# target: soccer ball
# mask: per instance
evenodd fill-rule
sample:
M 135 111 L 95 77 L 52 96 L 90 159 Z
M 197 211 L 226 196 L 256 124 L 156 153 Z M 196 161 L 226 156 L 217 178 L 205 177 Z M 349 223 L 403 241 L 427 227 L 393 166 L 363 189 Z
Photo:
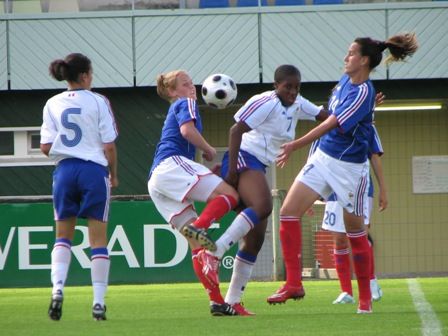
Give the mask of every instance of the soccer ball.
M 206 104 L 211 107 L 218 109 L 223 109 L 231 105 L 235 100 L 237 96 L 237 87 L 233 79 L 228 76 L 224 74 L 213 74 L 207 78 L 202 85 L 202 96 Z

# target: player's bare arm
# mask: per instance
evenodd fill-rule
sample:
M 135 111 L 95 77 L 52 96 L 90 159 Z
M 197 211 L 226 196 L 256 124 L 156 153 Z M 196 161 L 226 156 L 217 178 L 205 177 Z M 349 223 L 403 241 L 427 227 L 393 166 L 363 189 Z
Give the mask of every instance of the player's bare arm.
M 203 155 L 202 155 L 205 160 L 209 162 L 213 160 L 217 153 L 215 148 L 208 144 L 208 143 L 194 126 L 194 121 L 188 121 L 180 126 L 180 131 L 183 137 L 189 141 L 192 144 L 203 151 Z
M 251 129 L 245 122 L 239 121 L 231 127 L 229 134 L 229 162 L 228 173 L 225 178 L 226 182 L 233 186 L 233 187 L 237 188 L 239 175 L 238 176 L 237 167 L 238 155 L 240 148 L 243 134 L 250 131 Z
M 49 153 L 51 149 L 52 144 L 50 143 L 48 144 L 42 144 L 41 143 L 40 148 L 43 154 L 46 154 L 44 155 L 49 156 Z
M 108 143 L 104 144 L 104 151 L 106 158 L 108 162 L 109 174 L 110 184 L 112 188 L 116 188 L 119 184 L 118 180 L 117 171 L 117 154 L 116 147 L 114 142 L 110 143 Z
M 277 157 L 277 166 L 283 168 L 286 164 L 292 152 L 303 147 L 308 144 L 309 144 L 318 139 L 324 135 L 332 129 L 338 126 L 338 122 L 335 116 L 331 115 L 323 122 L 302 137 L 293 141 L 286 143 L 281 146 L 282 151 Z
M 385 181 L 383 170 L 382 161 L 380 155 L 376 154 L 372 154 L 371 158 L 370 159 L 371 165 L 377 180 L 379 187 L 379 195 L 378 199 L 379 205 L 379 210 L 380 212 L 386 209 L 388 205 L 388 200 Z

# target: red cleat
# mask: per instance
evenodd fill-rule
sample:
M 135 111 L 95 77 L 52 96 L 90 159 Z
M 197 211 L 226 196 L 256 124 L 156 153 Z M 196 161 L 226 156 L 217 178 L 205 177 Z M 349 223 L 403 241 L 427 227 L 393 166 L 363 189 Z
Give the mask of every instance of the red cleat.
M 371 300 L 359 300 L 357 313 L 360 314 L 368 314 L 372 313 L 372 304 Z
M 305 290 L 304 292 L 303 286 L 299 287 L 294 287 L 287 284 L 284 284 L 275 294 L 267 298 L 267 302 L 270 304 L 284 303 L 289 299 L 295 299 L 293 300 L 303 299 L 305 295 Z
M 249 311 L 244 307 L 242 303 L 234 303 L 231 307 L 237 312 L 239 316 L 252 316 L 256 315 L 256 314 Z
M 198 261 L 202 266 L 202 271 L 205 277 L 210 283 L 211 285 L 215 287 L 219 286 L 219 275 L 220 259 L 206 252 L 206 250 L 200 250 L 197 255 Z

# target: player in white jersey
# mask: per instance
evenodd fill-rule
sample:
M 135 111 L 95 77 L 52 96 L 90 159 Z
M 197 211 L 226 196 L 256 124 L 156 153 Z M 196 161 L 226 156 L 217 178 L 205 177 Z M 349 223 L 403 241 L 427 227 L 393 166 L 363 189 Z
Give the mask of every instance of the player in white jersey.
M 157 90 L 160 97 L 171 103 L 162 131 L 161 138 L 157 146 L 154 161 L 149 174 L 148 191 L 155 206 L 168 223 L 185 235 L 189 243 L 192 253 L 192 261 L 194 271 L 205 288 L 210 299 L 210 311 L 213 316 L 232 315 L 237 315 L 234 309 L 225 303 L 218 286 L 210 283 L 203 273 L 200 255 L 205 248 L 212 249 L 216 248 L 214 243 L 205 230 L 232 209 L 238 204 L 239 199 L 237 191 L 210 171 L 207 167 L 194 161 L 197 147 L 203 151 L 203 157 L 209 162 L 216 156 L 216 150 L 201 136 L 202 124 L 197 103 L 196 88 L 187 72 L 179 69 L 157 77 Z M 207 203 L 202 213 L 198 218 L 194 205 L 195 201 Z
M 218 250 L 213 253 L 204 253 L 209 262 L 204 262 L 204 273 L 215 283 L 219 282 L 218 272 L 220 259 L 231 246 L 242 238 L 235 260 L 231 282 L 225 300 L 241 315 L 255 315 L 242 306 L 241 300 L 245 287 L 250 279 L 257 256 L 263 244 L 267 223 L 267 219 L 272 210 L 272 195 L 265 175 L 266 167 L 273 163 L 283 143 L 294 139 L 298 120 L 324 120 L 328 114 L 323 108 L 315 105 L 299 95 L 301 80 L 301 73 L 294 65 L 281 65 L 276 70 L 274 76 L 274 84 L 275 90 L 256 95 L 249 99 L 245 104 L 234 116 L 235 123 L 230 130 L 229 150 L 224 156 L 221 169 L 221 176 L 238 190 L 242 203 L 239 213 L 230 227 L 219 239 L 216 243 Z M 228 232 L 245 225 L 246 230 L 241 230 L 236 236 L 229 236 Z
M 364 224 L 364 205 L 366 201 L 369 182 L 368 175 L 368 144 L 369 128 L 372 122 L 375 94 L 369 73 L 381 62 L 383 50 L 389 49 L 391 55 L 385 60 L 390 62 L 402 60 L 411 55 L 419 48 L 414 34 L 405 33 L 401 35 L 396 35 L 385 41 L 377 41 L 368 37 L 358 38 L 350 45 L 348 52 L 344 59 L 345 65 L 345 73 L 333 91 L 328 106 L 330 115 L 325 121 L 299 139 L 282 145 L 283 152 L 278 155 L 277 166 L 284 167 L 293 151 L 321 138 L 319 147 L 296 178 L 288 192 L 280 211 L 280 235 L 287 276 L 286 283 L 273 295 L 267 299 L 268 303 L 283 303 L 290 299 L 296 299 L 301 288 L 301 256 L 300 218 L 319 198 L 327 199 L 332 193 L 336 194 L 338 201 L 344 209 L 344 221 L 352 252 L 359 293 L 358 313 L 372 313 L 369 273 L 370 269 L 369 244 Z
M 107 288 L 110 263 L 107 247 L 107 225 L 109 214 L 111 188 L 118 186 L 117 171 L 117 154 L 114 142 L 118 134 L 113 114 L 108 99 L 91 91 L 92 75 L 91 61 L 82 54 L 75 53 L 52 62 L 49 69 L 51 76 L 58 81 L 67 81 L 68 89 L 48 100 L 43 110 L 43 123 L 41 129 L 41 151 L 55 161 L 56 168 L 53 174 L 53 197 L 56 226 L 56 238 L 51 257 L 51 279 L 53 284 L 52 297 L 48 313 L 50 318 L 57 321 L 61 319 L 64 288 L 71 259 L 71 246 L 74 236 L 77 218 L 87 218 L 91 253 L 91 275 L 94 294 L 92 313 L 94 320 L 106 320 L 104 299 Z

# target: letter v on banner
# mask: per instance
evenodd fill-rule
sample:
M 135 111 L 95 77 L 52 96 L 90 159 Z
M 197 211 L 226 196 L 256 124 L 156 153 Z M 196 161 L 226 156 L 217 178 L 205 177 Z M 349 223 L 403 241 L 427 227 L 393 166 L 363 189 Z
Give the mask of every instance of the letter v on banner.
M 8 256 L 12 241 L 15 231 L 16 227 L 11 227 L 9 232 L 8 237 L 5 244 L 4 249 L 2 249 L 1 242 L 0 243 L 0 270 L 3 270 Z

